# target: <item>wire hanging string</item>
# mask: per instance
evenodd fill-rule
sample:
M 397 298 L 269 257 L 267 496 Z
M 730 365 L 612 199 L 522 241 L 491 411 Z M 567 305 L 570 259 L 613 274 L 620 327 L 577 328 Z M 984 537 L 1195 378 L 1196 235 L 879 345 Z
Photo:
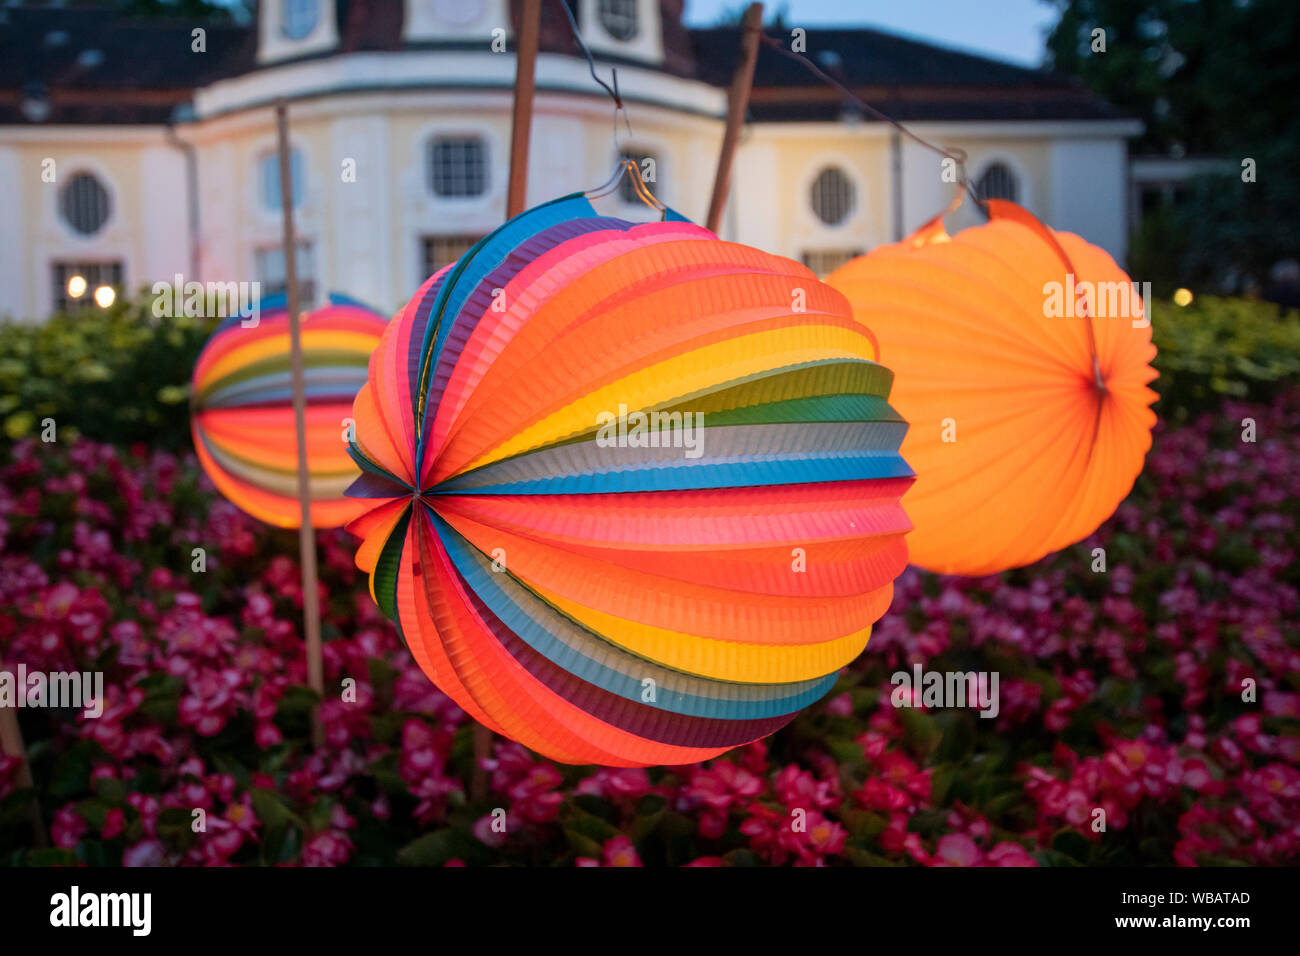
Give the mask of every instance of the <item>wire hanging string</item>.
M 581 49 L 587 60 L 592 78 L 598 84 L 609 94 L 615 104 L 614 125 L 614 139 L 616 148 L 618 148 L 618 118 L 621 112 L 629 136 L 633 135 L 630 122 L 618 88 L 617 70 L 611 66 L 612 86 L 597 75 L 594 57 L 582 37 L 572 11 L 567 0 L 557 0 L 568 21 L 573 38 Z
M 813 74 L 876 119 L 887 123 L 924 148 L 951 159 L 957 164 L 960 190 L 949 211 L 955 209 L 963 193 L 968 194 L 986 218 L 990 215 L 989 206 L 971 185 L 966 174 L 966 152 L 958 147 L 943 148 L 924 139 L 905 126 L 863 100 L 843 84 L 823 71 L 807 57 L 786 49 L 782 41 L 760 32 L 762 43 L 780 54 L 801 64 Z M 1101 372 L 1095 330 L 1089 320 L 1086 327 L 1092 361 L 1094 382 L 1100 393 L 1107 389 Z M 1067 254 L 1057 244 L 1057 250 L 1071 274 L 1076 271 Z M 1099 404 L 1096 426 L 1099 430 L 1101 409 Z
M 966 172 L 967 151 L 957 147 L 941 147 L 924 139 L 899 122 L 857 96 L 846 86 L 822 70 L 807 57 L 786 48 L 783 41 L 760 32 L 760 41 L 776 52 L 801 64 L 815 76 L 838 91 L 855 105 L 878 120 L 887 123 L 919 145 L 956 163 L 958 170 L 958 183 L 962 191 L 968 194 L 986 216 L 988 211 L 983 199 L 979 196 L 969 182 Z

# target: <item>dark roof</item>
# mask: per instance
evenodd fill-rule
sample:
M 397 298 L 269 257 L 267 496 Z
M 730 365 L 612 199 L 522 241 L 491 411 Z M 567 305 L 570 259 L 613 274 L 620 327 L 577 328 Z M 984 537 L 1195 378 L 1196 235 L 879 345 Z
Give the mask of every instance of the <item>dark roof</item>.
M 900 121 L 1091 119 L 1119 118 L 1123 114 L 1074 79 L 1042 70 L 1035 70 L 870 29 L 851 27 L 825 27 L 806 30 L 806 54 L 817 66 L 871 105 Z M 750 110 L 754 121 L 833 120 L 843 115 L 845 97 L 794 60 L 762 44 L 757 61 Z M 740 28 L 721 27 L 691 31 L 698 78 L 716 85 L 729 84 L 740 52 Z M 778 37 L 789 49 L 790 33 Z M 779 36 L 769 27 L 768 36 Z
M 104 9 L 18 8 L 0 8 L 0 124 L 29 123 L 22 106 L 24 101 L 48 97 L 49 111 L 44 123 L 165 123 L 177 105 L 191 102 L 193 89 L 239 71 L 255 54 L 256 32 L 245 26 L 204 24 L 206 53 L 192 52 L 194 23 L 174 20 L 123 19 Z
M 192 98 L 193 90 L 222 78 L 256 70 L 257 30 L 251 25 L 205 24 L 207 53 L 191 52 L 193 23 L 179 20 L 124 19 L 103 8 L 0 7 L 0 124 L 57 123 L 165 123 Z M 1110 119 L 1121 116 L 1113 107 L 1071 79 L 876 31 L 857 28 L 818 28 L 807 31 L 807 47 L 814 61 L 864 100 L 898 120 Z M 834 120 L 844 115 L 844 97 L 795 62 L 764 46 L 760 50 L 749 116 L 756 121 Z M 741 47 L 739 27 L 687 30 L 680 22 L 683 0 L 660 0 L 665 29 L 665 72 L 696 78 L 719 87 L 729 85 Z M 340 26 L 339 48 L 317 57 L 340 51 L 403 49 L 401 4 L 390 0 L 336 0 Z M 543 8 L 541 49 L 580 56 L 563 16 L 549 4 Z M 428 48 L 477 48 L 476 44 L 416 44 Z M 30 106 L 43 100 L 49 104 L 46 115 L 32 114 Z M 522 0 L 511 0 L 512 15 L 517 18 Z M 632 63 L 601 55 L 604 64 Z

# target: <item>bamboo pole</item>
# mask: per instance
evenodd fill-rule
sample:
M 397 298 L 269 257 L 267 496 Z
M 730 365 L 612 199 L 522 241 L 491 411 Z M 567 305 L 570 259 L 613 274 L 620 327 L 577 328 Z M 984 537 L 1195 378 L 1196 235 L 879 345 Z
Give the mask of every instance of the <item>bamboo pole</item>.
M 512 114 L 512 132 L 506 218 L 513 218 L 524 211 L 527 191 L 528 163 L 535 88 L 535 69 L 540 33 L 541 0 L 523 0 L 516 53 L 516 70 Z M 471 799 L 481 799 L 486 796 L 488 780 L 484 763 L 491 753 L 492 732 L 479 723 L 474 729 L 473 740 L 474 763 L 471 775 Z
M 0 751 L 20 761 L 16 777 L 16 782 L 19 789 L 32 789 L 34 793 L 30 807 L 30 812 L 33 830 L 34 844 L 38 849 L 49 845 L 38 798 L 35 794 L 35 784 L 29 760 L 27 756 L 15 707 L 0 707 Z M 0 672 L 5 668 L 0 659 Z
M 323 664 L 315 536 L 311 520 L 309 474 L 305 425 L 305 396 L 296 265 L 296 243 L 293 218 L 293 192 L 288 127 L 287 104 L 282 98 L 276 106 L 286 291 L 290 331 L 290 357 L 297 451 L 297 483 L 301 517 L 299 533 L 304 626 L 309 687 L 324 699 Z M 324 731 L 318 707 L 313 709 L 311 717 L 311 734 L 313 746 L 320 749 L 324 743 Z
M 741 54 L 728 96 L 728 114 L 706 224 L 709 231 L 718 232 L 730 185 L 731 168 L 749 101 L 762 27 L 763 3 L 755 2 L 749 5 L 743 17 L 741 36 Z

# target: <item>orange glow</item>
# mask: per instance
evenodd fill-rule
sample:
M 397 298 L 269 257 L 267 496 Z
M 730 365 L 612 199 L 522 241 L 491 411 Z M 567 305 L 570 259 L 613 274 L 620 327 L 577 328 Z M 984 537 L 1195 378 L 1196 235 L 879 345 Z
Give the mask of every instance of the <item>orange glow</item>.
M 883 363 L 895 371 L 891 402 L 911 425 L 900 450 L 918 477 L 903 503 L 916 528 L 908 538 L 911 563 L 940 572 L 979 575 L 1025 565 L 1088 536 L 1113 513 L 1141 470 L 1155 424 L 1151 330 L 1141 313 L 1098 317 L 1081 298 L 1076 308 L 1052 309 L 1049 290 L 1072 289 L 1083 283 L 1116 283 L 1116 301 L 1137 303 L 1123 292 L 1131 281 L 1105 251 L 1072 234 L 1053 232 L 1013 204 L 992 201 L 992 222 L 948 237 L 942 230 L 878 249 L 845 265 L 827 279 L 852 302 L 856 318 L 877 335 Z

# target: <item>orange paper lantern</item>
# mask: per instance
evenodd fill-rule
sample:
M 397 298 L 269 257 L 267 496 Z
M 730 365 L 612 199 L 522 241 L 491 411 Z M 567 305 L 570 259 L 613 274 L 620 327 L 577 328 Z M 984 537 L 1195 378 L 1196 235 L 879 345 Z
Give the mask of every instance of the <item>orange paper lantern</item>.
M 897 375 L 890 401 L 911 425 L 900 451 L 918 475 L 903 503 L 915 527 L 908 540 L 912 563 L 938 572 L 977 575 L 1025 565 L 1091 534 L 1128 494 L 1151 444 L 1154 351 L 1149 322 L 1130 279 L 1105 251 L 1072 234 L 1050 230 L 1015 204 L 989 200 L 990 223 L 948 236 L 939 218 L 902 242 L 877 249 L 846 264 L 827 279 L 851 301 L 857 318 L 877 335 L 883 359 Z

